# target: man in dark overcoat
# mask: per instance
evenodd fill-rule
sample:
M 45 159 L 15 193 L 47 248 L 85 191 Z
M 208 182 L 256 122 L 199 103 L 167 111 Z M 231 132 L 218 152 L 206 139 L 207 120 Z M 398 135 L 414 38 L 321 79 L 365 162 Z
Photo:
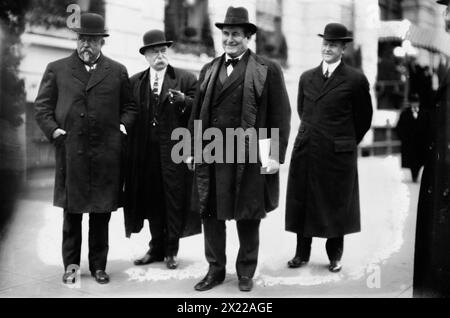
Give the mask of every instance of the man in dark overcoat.
M 257 266 L 259 243 L 259 228 L 261 219 L 278 206 L 279 186 L 279 164 L 283 163 L 289 136 L 291 110 L 282 72 L 278 64 L 258 56 L 248 49 L 248 42 L 258 28 L 248 20 L 248 11 L 244 8 L 229 7 L 224 22 L 215 25 L 222 30 L 222 43 L 225 53 L 204 66 L 200 73 L 199 88 L 190 123 L 190 128 L 193 133 L 194 119 L 201 122 L 203 131 L 209 128 L 218 129 L 225 137 L 227 128 L 244 130 L 265 128 L 268 130 L 267 137 L 271 137 L 271 156 L 264 165 L 266 174 L 261 173 L 261 162 L 246 160 L 241 163 L 219 160 L 209 164 L 205 162 L 195 164 L 195 176 L 194 193 L 204 226 L 205 255 L 210 267 L 207 274 L 194 288 L 199 291 L 205 291 L 223 282 L 226 272 L 226 220 L 236 220 L 240 245 L 236 266 L 240 291 L 250 291 L 253 286 L 253 277 Z M 270 134 L 271 128 L 279 130 L 279 140 Z M 249 144 L 245 143 L 245 158 L 250 153 Z M 276 146 L 279 150 L 279 159 L 274 155 Z M 230 152 L 237 149 L 224 149 L 223 154 Z M 186 161 L 192 169 L 192 157 Z
M 108 283 L 110 278 L 105 272 L 108 250 L 108 228 L 111 212 L 118 209 L 120 193 L 122 189 L 121 168 L 122 145 L 125 141 L 127 131 L 130 131 L 137 113 L 133 100 L 127 71 L 124 66 L 104 56 L 101 51 L 106 35 L 103 16 L 92 13 L 81 14 L 80 28 L 73 29 L 78 33 L 77 50 L 69 57 L 50 63 L 46 68 L 35 103 L 35 117 L 40 127 L 51 142 L 55 145 L 56 163 L 54 198 L 54 205 L 64 209 L 62 253 L 65 271 L 63 278 L 64 283 L 73 283 L 76 276 L 72 271 L 80 262 L 82 231 L 81 227 L 83 213 L 89 213 L 89 270 L 98 283 Z
M 347 42 L 352 40 L 345 26 L 337 23 L 330 23 L 325 28 L 324 34 L 318 34 L 323 38 L 322 49 L 323 62 L 317 67 L 302 74 L 299 81 L 298 98 L 298 112 L 301 120 L 301 124 L 294 144 L 289 171 L 286 205 L 286 230 L 297 234 L 297 246 L 295 256 L 287 265 L 292 268 L 303 266 L 309 261 L 313 237 L 327 238 L 326 249 L 330 262 L 329 269 L 332 273 L 340 271 L 344 240 L 344 235 L 360 231 L 360 213 L 357 164 L 357 146 L 370 127 L 373 113 L 368 81 L 362 73 L 344 64 L 342 58 Z
M 414 266 L 413 297 L 450 297 L 450 185 L 450 149 L 449 145 L 450 133 L 450 71 L 447 70 L 438 89 L 434 105 L 430 110 L 428 127 L 426 135 L 427 139 L 427 152 L 421 181 L 417 217 Z M 448 0 L 440 0 L 436 2 L 445 6 L 444 18 L 446 31 L 450 32 L 450 14 Z
M 413 182 L 417 182 L 420 170 L 424 164 L 425 151 L 425 142 L 426 116 L 425 111 L 419 108 L 419 100 L 417 95 L 413 95 L 410 100 L 411 105 L 402 110 L 397 124 L 395 130 L 401 142 L 401 164 L 402 168 L 408 168 L 410 169 Z
M 176 164 L 171 157 L 171 151 L 176 141 L 171 140 L 172 131 L 181 127 L 186 128 L 191 111 L 196 89 L 197 80 L 194 74 L 171 66 L 168 60 L 167 51 L 173 41 L 167 41 L 162 30 L 150 30 L 143 35 L 144 44 L 140 49 L 151 67 L 134 75 L 131 79 L 132 90 L 139 110 L 139 117 L 130 134 L 128 146 L 128 160 L 125 187 L 125 223 L 127 236 L 141 231 L 145 219 L 149 220 L 151 239 L 147 253 L 141 258 L 135 261 L 134 265 L 143 265 L 165 260 L 168 269 L 175 269 L 178 265 L 176 257 L 179 250 L 179 238 L 201 233 L 201 223 L 198 214 L 189 209 L 192 179 L 192 174 L 183 162 Z

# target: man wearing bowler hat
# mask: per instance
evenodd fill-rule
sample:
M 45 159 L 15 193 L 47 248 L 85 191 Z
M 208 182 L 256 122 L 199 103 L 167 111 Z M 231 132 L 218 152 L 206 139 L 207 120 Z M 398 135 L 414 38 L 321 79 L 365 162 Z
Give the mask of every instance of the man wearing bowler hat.
M 414 266 L 413 297 L 450 297 L 450 207 L 449 203 L 450 193 L 450 149 L 449 145 L 450 133 L 450 70 L 447 70 L 440 84 L 433 104 L 428 115 L 428 120 L 426 138 L 425 163 L 421 181 L 417 215 Z M 438 0 L 438 4 L 445 6 L 444 17 L 445 28 L 446 32 L 450 32 L 450 15 L 449 0 Z
M 194 287 L 198 291 L 206 291 L 223 282 L 226 274 L 226 221 L 235 219 L 240 244 L 236 265 L 240 291 L 251 291 L 253 287 L 253 278 L 257 266 L 259 245 L 259 228 L 261 219 L 278 206 L 279 186 L 279 166 L 284 160 L 290 129 L 290 106 L 281 69 L 278 64 L 254 54 L 248 47 L 252 35 L 256 33 L 257 27 L 249 22 L 247 9 L 230 7 L 227 12 L 224 23 L 216 23 L 217 27 L 222 30 L 222 43 L 225 53 L 204 66 L 200 74 L 198 93 L 189 125 L 192 134 L 194 130 L 194 120 L 202 123 L 203 129 L 214 128 L 226 136 L 226 129 L 257 130 L 265 128 L 271 141 L 271 152 L 262 172 L 261 163 L 248 161 L 236 163 L 237 150 L 228 147 L 221 152 L 228 157 L 210 164 L 194 162 L 192 157 L 187 159 L 188 166 L 195 171 L 194 194 L 204 226 L 205 255 L 209 265 L 208 274 Z M 251 150 L 247 142 L 244 146 L 246 158 Z M 269 135 L 272 129 L 279 132 L 279 138 Z M 227 160 L 231 155 L 230 151 L 234 151 L 234 160 Z M 274 155 L 278 150 L 279 156 Z
M 360 216 L 357 161 L 357 146 L 371 126 L 372 107 L 368 81 L 361 72 L 343 63 L 342 59 L 347 43 L 352 40 L 345 26 L 337 23 L 330 23 L 325 28 L 324 34 L 318 34 L 323 38 L 322 47 L 322 63 L 317 67 L 301 74 L 298 91 L 298 113 L 302 121 L 294 144 L 289 171 L 286 205 L 286 230 L 297 234 L 297 244 L 295 257 L 288 262 L 288 267 L 293 268 L 304 266 L 308 263 L 310 257 L 312 237 L 327 238 L 326 249 L 330 263 L 328 268 L 332 272 L 339 272 L 341 268 L 341 258 L 343 253 L 344 235 L 360 231 Z
M 78 34 L 77 48 L 71 56 L 51 63 L 47 67 L 43 76 L 35 103 L 35 117 L 40 127 L 55 147 L 56 163 L 54 198 L 54 205 L 64 209 L 62 253 L 65 270 L 63 277 L 63 283 L 74 283 L 76 275 L 73 271 L 80 265 L 82 233 L 82 217 L 84 213 L 89 213 L 89 270 L 98 283 L 104 284 L 109 282 L 109 275 L 105 272 L 108 252 L 108 225 L 112 211 L 117 210 L 120 204 L 118 199 L 122 189 L 121 167 L 122 145 L 134 122 L 137 112 L 132 96 L 127 70 L 124 66 L 104 56 L 101 51 L 107 36 L 103 17 L 93 13 L 83 13 L 80 18 L 80 27 L 72 30 Z
M 128 160 L 125 187 L 125 223 L 127 236 L 141 231 L 145 219 L 149 220 L 151 239 L 148 250 L 144 256 L 133 263 L 137 265 L 144 265 L 165 260 L 167 268 L 176 269 L 178 265 L 176 257 L 178 252 L 180 238 L 196 234 L 201 232 L 200 217 L 189 208 L 192 174 L 183 163 L 177 164 L 171 159 L 171 151 L 176 142 L 171 139 L 172 130 L 182 127 L 186 128 L 191 111 L 196 89 L 197 79 L 192 73 L 170 66 L 168 59 L 168 48 L 172 45 L 172 41 L 167 41 L 163 32 L 159 30 L 150 30 L 143 35 L 143 45 L 138 52 L 144 56 L 150 67 L 131 78 L 132 91 L 140 113 L 136 124 L 130 132 L 128 147 Z

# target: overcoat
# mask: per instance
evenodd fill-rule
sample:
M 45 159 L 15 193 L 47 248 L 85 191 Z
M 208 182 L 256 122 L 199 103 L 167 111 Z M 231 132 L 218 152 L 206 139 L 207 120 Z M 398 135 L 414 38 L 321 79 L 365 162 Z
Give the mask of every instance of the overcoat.
M 36 120 L 48 139 L 55 143 L 56 167 L 54 193 L 54 205 L 65 209 L 70 213 L 103 213 L 118 210 L 123 180 L 122 167 L 122 147 L 125 137 L 120 130 L 120 123 L 130 132 L 137 113 L 132 96 L 127 70 L 124 66 L 102 55 L 98 60 L 96 69 L 91 75 L 87 70 L 75 51 L 71 56 L 51 63 L 46 68 L 34 106 Z M 59 137 L 52 141 L 52 133 L 58 128 L 65 130 L 68 135 Z
M 160 95 L 160 99 L 157 134 L 161 167 L 161 174 L 163 190 L 145 193 L 146 189 L 152 189 L 152 180 L 147 180 L 144 171 L 148 168 L 150 152 L 154 150 L 150 145 L 150 125 L 152 112 L 148 93 L 150 89 L 149 78 L 149 69 L 134 75 L 131 79 L 132 91 L 139 110 L 139 116 L 130 134 L 127 152 L 125 184 L 125 203 L 124 207 L 126 236 L 140 232 L 143 226 L 143 221 L 148 218 L 151 222 L 152 215 L 162 211 L 156 211 L 158 206 L 157 202 L 163 200 L 167 215 L 168 229 L 175 232 L 176 236 L 183 237 L 200 233 L 201 229 L 200 217 L 197 212 L 190 209 L 190 196 L 192 192 L 192 179 L 193 175 L 187 168 L 185 163 L 175 163 L 171 157 L 172 148 L 179 142 L 171 139 L 172 132 L 178 128 L 187 128 L 188 120 L 191 112 L 196 90 L 197 80 L 194 74 L 168 65 Z M 185 102 L 170 104 L 169 99 L 169 89 L 174 89 L 185 93 Z M 157 193 L 163 193 L 163 197 L 156 197 Z
M 216 102 L 228 97 L 230 103 L 240 106 L 240 111 L 238 117 L 233 119 L 239 125 L 229 128 L 242 128 L 245 132 L 253 128 L 258 133 L 260 128 L 266 128 L 267 136 L 260 135 L 256 138 L 271 137 L 271 128 L 278 129 L 279 135 L 278 142 L 272 138 L 271 149 L 279 148 L 279 161 L 283 164 L 289 137 L 291 109 L 282 72 L 280 66 L 274 62 L 259 56 L 249 50 L 247 62 L 242 76 L 230 75 L 230 80 L 225 84 L 216 97 Z M 247 159 L 245 163 L 235 163 L 233 171 L 233 182 L 226 191 L 222 188 L 224 183 L 229 183 L 229 177 L 224 177 L 228 180 L 221 180 L 221 175 L 216 175 L 215 183 L 221 202 L 231 202 L 231 211 L 225 211 L 224 206 L 217 202 L 217 218 L 221 220 L 256 220 L 264 218 L 267 212 L 274 210 L 278 206 L 279 194 L 279 174 L 266 175 L 261 173 L 261 162 L 250 163 Z M 200 120 L 202 124 L 201 135 L 208 128 L 215 125 L 211 120 L 211 113 L 213 105 L 213 96 L 221 67 L 226 55 L 222 55 L 204 66 L 200 74 L 198 90 L 189 126 L 194 136 L 194 120 Z M 206 216 L 210 213 L 208 206 L 210 191 L 210 165 L 204 161 L 196 166 L 194 180 L 193 196 L 196 208 L 202 216 Z M 248 158 L 249 150 L 249 143 L 245 143 L 245 157 Z M 221 167 L 227 169 L 227 163 L 222 163 Z
M 425 145 L 426 123 L 424 110 L 419 110 L 417 118 L 414 117 L 410 106 L 401 112 L 396 128 L 397 135 L 401 141 L 401 163 L 403 168 L 418 168 L 423 167 L 426 150 Z
M 298 112 L 301 120 L 301 124 L 294 144 L 289 171 L 286 204 L 286 230 L 308 237 L 319 237 L 330 238 L 360 231 L 360 215 L 357 158 L 357 146 L 370 127 L 373 113 L 368 81 L 362 73 L 342 62 L 326 81 L 322 74 L 322 65 L 314 69 L 304 72 L 300 78 L 298 92 Z
M 421 183 L 418 206 L 415 245 L 413 292 L 413 297 L 450 297 L 450 173 L 450 149 L 449 145 L 450 135 L 450 71 L 446 72 L 437 92 L 435 101 L 430 111 L 426 133 L 427 141 L 427 151 Z

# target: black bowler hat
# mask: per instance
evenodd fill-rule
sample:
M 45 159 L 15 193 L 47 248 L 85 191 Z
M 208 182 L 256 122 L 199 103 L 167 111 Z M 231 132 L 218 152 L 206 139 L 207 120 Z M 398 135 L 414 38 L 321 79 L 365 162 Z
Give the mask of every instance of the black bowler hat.
M 252 34 L 256 33 L 258 29 L 256 25 L 249 22 L 249 18 L 247 9 L 243 7 L 239 7 L 235 8 L 230 6 L 227 11 L 224 23 L 215 23 L 215 26 L 220 29 L 226 26 L 241 26 L 247 28 Z
M 156 46 L 165 45 L 169 48 L 173 43 L 173 41 L 167 41 L 164 32 L 160 30 L 151 30 L 147 32 L 146 32 L 143 37 L 143 43 L 144 45 L 140 48 L 139 52 L 143 55 L 145 54 L 146 49 L 152 47 Z
M 450 0 L 440 0 L 436 1 L 438 4 L 444 5 L 448 5 Z
M 330 23 L 325 26 L 324 34 L 318 34 L 319 36 L 324 38 L 325 40 L 332 41 L 339 41 L 348 42 L 353 41 L 353 39 L 349 34 L 348 30 L 347 29 L 344 25 L 337 23 Z
M 105 28 L 105 22 L 104 18 L 100 15 L 95 13 L 82 13 L 80 19 L 80 28 L 72 28 L 72 30 L 81 35 L 101 36 L 105 37 L 109 36 Z

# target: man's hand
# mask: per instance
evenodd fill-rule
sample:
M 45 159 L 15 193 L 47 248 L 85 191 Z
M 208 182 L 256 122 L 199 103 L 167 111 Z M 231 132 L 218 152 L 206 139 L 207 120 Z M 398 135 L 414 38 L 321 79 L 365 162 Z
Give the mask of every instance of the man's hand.
M 185 160 L 185 164 L 186 163 L 188 168 L 190 171 L 194 171 L 195 170 L 194 157 L 191 156 L 189 157 Z
M 65 130 L 58 128 L 53 132 L 52 136 L 53 140 L 57 139 L 58 137 L 62 135 L 66 135 L 68 133 Z
M 120 131 L 125 135 L 127 135 L 127 132 L 125 126 L 122 124 L 120 124 Z
M 279 171 L 280 167 L 280 163 L 276 160 L 272 159 L 269 159 L 266 164 L 266 165 L 262 167 L 262 174 L 275 174 Z
M 171 104 L 178 103 L 184 103 L 185 101 L 185 95 L 183 92 L 172 89 L 169 89 L 169 101 Z

